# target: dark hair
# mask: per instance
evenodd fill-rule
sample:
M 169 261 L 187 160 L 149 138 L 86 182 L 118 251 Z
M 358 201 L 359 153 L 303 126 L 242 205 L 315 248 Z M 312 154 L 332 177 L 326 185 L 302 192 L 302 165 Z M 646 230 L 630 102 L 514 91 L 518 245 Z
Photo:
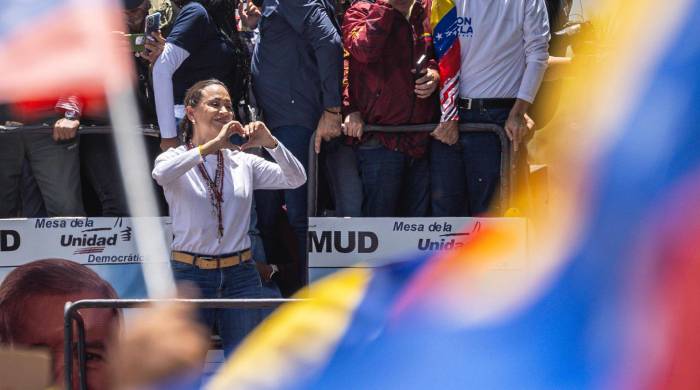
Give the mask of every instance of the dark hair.
M 18 332 L 27 327 L 21 324 L 22 313 L 31 297 L 41 295 L 62 295 L 89 292 L 94 294 L 94 298 L 116 299 L 117 295 L 112 286 L 91 269 L 79 263 L 63 259 L 44 259 L 31 262 L 18 267 L 8 274 L 0 286 L 0 343 L 5 344 L 12 343 Z M 116 309 L 114 315 L 118 315 Z
M 216 79 L 206 79 L 198 82 L 191 86 L 186 92 L 183 105 L 186 107 L 194 107 L 199 104 L 202 98 L 202 91 L 209 86 L 214 85 L 220 85 L 230 94 L 227 86 L 223 82 Z M 185 113 L 185 116 L 179 124 L 180 131 L 183 135 L 185 143 L 186 142 L 190 141 L 193 135 L 193 125 Z

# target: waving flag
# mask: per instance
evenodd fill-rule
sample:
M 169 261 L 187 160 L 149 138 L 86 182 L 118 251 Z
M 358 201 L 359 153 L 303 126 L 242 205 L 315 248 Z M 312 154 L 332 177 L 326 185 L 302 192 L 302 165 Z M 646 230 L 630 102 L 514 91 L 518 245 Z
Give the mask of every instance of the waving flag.
M 65 94 L 97 95 L 103 93 L 106 83 L 130 86 L 132 67 L 129 56 L 119 38 L 114 37 L 113 31 L 124 31 L 120 1 L 103 0 L 3 0 L 0 10 L 0 102 L 34 100 L 56 98 Z
M 431 5 L 430 24 L 433 30 L 433 40 L 440 73 L 440 102 L 442 115 L 441 122 L 458 119 L 457 101 L 459 89 L 460 51 L 460 46 L 458 36 L 457 11 L 453 0 L 433 0 Z
M 133 58 L 128 41 L 117 31 L 125 31 L 123 6 L 120 0 L 3 0 L 0 6 L 0 103 L 18 103 L 25 109 L 38 102 L 41 107 L 66 95 L 93 98 L 106 97 L 131 215 L 135 217 L 158 215 L 155 197 L 152 190 L 150 175 L 143 169 L 149 165 L 142 137 L 135 137 L 138 126 L 138 113 L 132 89 Z M 144 258 L 144 277 L 150 297 L 172 297 L 176 290 L 169 263 L 169 253 L 160 221 L 153 218 L 134 218 L 134 231 L 139 251 Z
M 622 0 L 611 5 L 615 21 L 600 46 L 607 51 L 597 62 L 579 64 L 578 82 L 567 105 L 573 118 L 557 131 L 562 138 L 551 140 L 559 168 L 553 169 L 553 202 L 561 203 L 550 220 L 536 221 L 539 235 L 532 240 L 531 269 L 523 270 L 519 280 L 508 283 L 485 284 L 487 265 L 510 251 L 507 232 L 489 231 L 462 248 L 427 258 L 419 258 L 373 270 L 355 269 L 335 275 L 308 290 L 315 300 L 283 307 L 248 338 L 209 387 L 215 389 L 575 389 L 691 389 L 700 387 L 697 363 L 700 353 L 700 308 L 696 298 L 700 290 L 700 251 L 696 250 L 700 229 L 700 132 L 694 120 L 700 113 L 697 99 L 700 95 L 700 1 L 678 1 L 660 8 L 655 1 L 636 2 L 633 10 Z M 654 21 L 654 36 L 645 34 L 649 19 Z

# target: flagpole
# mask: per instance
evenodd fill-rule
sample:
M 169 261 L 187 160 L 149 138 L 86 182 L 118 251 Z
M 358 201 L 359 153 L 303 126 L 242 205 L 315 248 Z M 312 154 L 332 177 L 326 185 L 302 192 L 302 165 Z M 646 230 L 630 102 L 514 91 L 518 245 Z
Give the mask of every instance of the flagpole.
M 143 257 L 142 268 L 148 296 L 152 298 L 170 298 L 176 296 L 176 289 L 173 274 L 170 267 L 169 252 L 164 231 L 159 213 L 150 175 L 146 149 L 143 137 L 139 132 L 138 113 L 135 97 L 129 84 L 125 87 L 114 82 L 107 82 L 106 93 L 114 139 L 117 149 L 119 162 L 134 230 L 136 242 L 139 253 Z

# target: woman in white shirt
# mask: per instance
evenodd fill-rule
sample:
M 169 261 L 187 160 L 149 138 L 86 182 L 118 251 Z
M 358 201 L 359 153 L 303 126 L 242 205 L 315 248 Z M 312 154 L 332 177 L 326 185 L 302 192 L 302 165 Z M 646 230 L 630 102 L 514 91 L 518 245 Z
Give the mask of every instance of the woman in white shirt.
M 261 298 L 261 281 L 251 255 L 248 231 L 254 189 L 292 189 L 300 186 L 307 180 L 302 164 L 280 143 L 273 137 L 262 122 L 254 122 L 244 127 L 234 120 L 230 95 L 225 85 L 217 80 L 211 79 L 195 83 L 186 93 L 185 104 L 186 115 L 180 125 L 185 137 L 185 145 L 169 149 L 157 157 L 152 176 L 162 186 L 169 206 L 174 237 L 172 245 L 172 267 L 177 280 L 190 281 L 198 286 L 203 298 Z M 262 317 L 261 310 L 229 310 L 203 309 L 203 319 L 210 327 L 218 327 L 226 352 L 230 352 L 247 333 L 258 324 Z M 242 151 L 251 147 L 265 147 L 276 163 Z M 229 139 L 235 133 L 247 138 L 248 142 L 240 147 L 232 145 Z

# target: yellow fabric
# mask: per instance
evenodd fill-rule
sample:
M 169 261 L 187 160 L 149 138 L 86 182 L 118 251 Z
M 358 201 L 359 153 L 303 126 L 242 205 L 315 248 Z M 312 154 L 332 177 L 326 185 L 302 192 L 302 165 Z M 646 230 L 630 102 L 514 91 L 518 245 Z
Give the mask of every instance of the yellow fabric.
M 453 0 L 433 0 L 431 5 L 430 24 L 433 27 L 435 27 L 443 17 L 455 7 L 455 4 Z
M 294 298 L 308 298 L 308 301 L 297 302 L 286 304 L 279 308 L 248 337 L 215 377 L 205 387 L 210 390 L 227 389 L 273 389 L 301 380 L 316 373 L 328 359 L 350 324 L 355 309 L 362 300 L 371 276 L 371 270 L 363 268 L 351 268 L 339 272 L 321 280 L 298 293 Z

